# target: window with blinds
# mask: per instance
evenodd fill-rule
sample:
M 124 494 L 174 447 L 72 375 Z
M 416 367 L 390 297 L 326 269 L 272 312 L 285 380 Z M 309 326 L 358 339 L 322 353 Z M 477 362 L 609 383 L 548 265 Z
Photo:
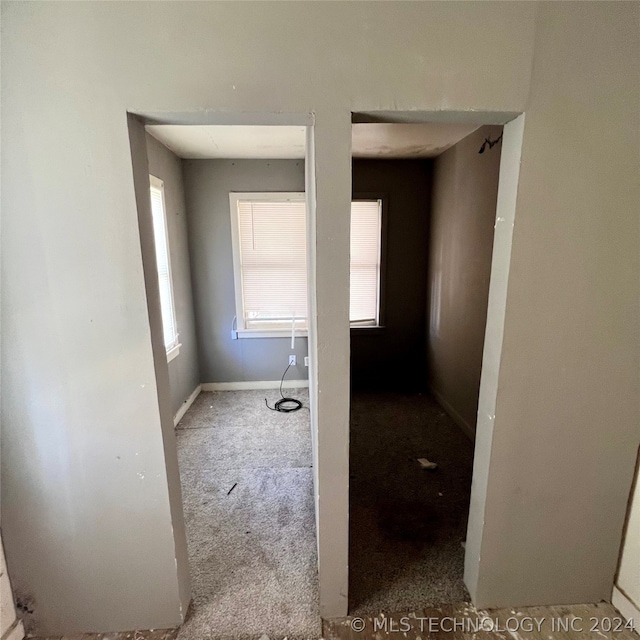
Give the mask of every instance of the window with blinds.
M 379 322 L 380 294 L 382 200 L 359 200 L 353 201 L 351 206 L 350 271 L 350 320 L 351 326 L 377 326 Z
M 248 194 L 230 193 L 230 205 L 232 224 L 238 329 L 252 331 L 291 330 L 293 323 L 296 329 L 307 329 L 306 207 L 304 193 L 254 193 Z
M 168 354 L 177 354 L 178 340 L 171 275 L 170 257 L 164 195 L 164 187 L 163 182 L 154 176 L 150 176 L 150 195 L 156 257 L 162 320 L 164 340 L 165 347 Z
M 241 331 L 290 331 L 294 322 L 296 329 L 307 329 L 306 213 L 304 193 L 231 193 L 230 197 L 236 298 L 237 327 Z M 352 327 L 378 326 L 380 319 L 381 241 L 382 201 L 378 199 L 352 201 L 351 209 L 350 276 L 350 323 Z

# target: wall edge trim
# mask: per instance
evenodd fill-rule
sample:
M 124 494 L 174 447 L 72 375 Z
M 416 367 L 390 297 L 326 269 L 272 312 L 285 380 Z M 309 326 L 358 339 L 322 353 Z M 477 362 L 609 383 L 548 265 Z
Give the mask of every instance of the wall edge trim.
M 176 413 L 174 417 L 174 426 L 175 428 L 191 406 L 202 390 L 202 385 L 199 384 L 194 390 L 184 401 Z

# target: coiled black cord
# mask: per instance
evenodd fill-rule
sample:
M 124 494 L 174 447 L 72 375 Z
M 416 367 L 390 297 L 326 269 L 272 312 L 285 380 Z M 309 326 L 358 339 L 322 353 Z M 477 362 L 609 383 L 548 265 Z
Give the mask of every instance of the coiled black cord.
M 291 362 L 283 373 L 280 385 L 280 391 L 281 399 L 275 403 L 274 407 L 270 407 L 265 397 L 265 404 L 270 410 L 279 412 L 288 413 L 297 411 L 303 407 L 303 403 L 296 399 L 285 397 L 282 392 L 282 387 L 284 379 L 291 365 Z

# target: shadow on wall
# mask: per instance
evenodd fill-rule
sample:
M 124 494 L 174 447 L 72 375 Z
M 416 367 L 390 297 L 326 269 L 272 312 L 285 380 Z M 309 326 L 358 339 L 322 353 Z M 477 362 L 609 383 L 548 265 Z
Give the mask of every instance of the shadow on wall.
M 386 218 L 386 250 L 383 260 L 382 282 L 384 314 L 382 330 L 351 329 L 351 379 L 353 388 L 359 390 L 398 390 L 417 391 L 425 389 L 425 365 L 424 361 L 426 308 L 428 230 L 432 167 L 431 160 L 354 160 L 352 165 L 354 197 L 361 193 L 383 195 L 383 214 Z
M 434 162 L 428 273 L 429 288 L 427 338 L 428 387 L 441 405 L 470 437 L 475 433 L 492 257 L 500 163 L 502 126 L 483 126 L 437 157 Z

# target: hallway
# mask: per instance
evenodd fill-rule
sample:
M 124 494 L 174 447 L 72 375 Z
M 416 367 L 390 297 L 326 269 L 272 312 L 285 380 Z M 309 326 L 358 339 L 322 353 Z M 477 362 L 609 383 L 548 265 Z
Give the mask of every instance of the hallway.
M 468 600 L 469 596 L 462 581 L 466 532 L 473 461 L 473 444 L 429 395 L 415 394 L 353 392 L 351 409 L 350 488 L 350 614 L 355 615 L 377 614 L 381 611 L 400 611 L 415 610 L 430 604 L 450 603 Z M 421 469 L 416 458 L 426 458 L 437 463 L 439 468 L 432 471 Z

